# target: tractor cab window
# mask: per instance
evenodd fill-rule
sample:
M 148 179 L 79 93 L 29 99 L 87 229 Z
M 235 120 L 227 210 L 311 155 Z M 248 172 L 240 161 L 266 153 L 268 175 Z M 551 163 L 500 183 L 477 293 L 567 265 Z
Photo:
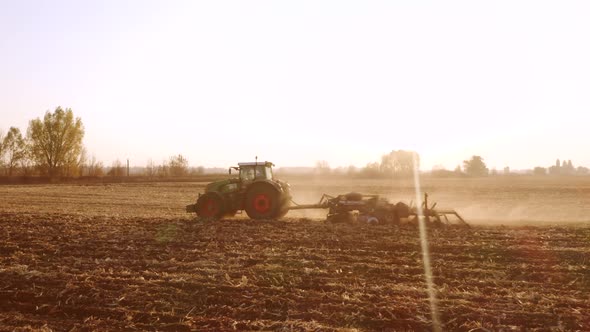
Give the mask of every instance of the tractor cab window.
M 264 166 L 266 178 L 270 180 L 273 179 L 272 168 L 268 166 L 266 166 L 265 168 Z
M 272 180 L 272 168 L 267 166 L 261 165 L 256 166 L 246 167 L 240 168 L 240 177 L 242 181 L 251 181 L 257 179 L 267 179 Z
M 256 166 L 256 178 L 258 179 L 262 179 L 266 178 L 265 174 L 264 167 L 260 166 Z
M 271 167 L 266 166 L 262 166 L 260 165 L 261 166 L 256 166 L 256 178 L 259 179 L 265 179 L 272 180 L 272 171 Z
M 250 181 L 254 180 L 255 176 L 254 168 L 250 167 L 245 167 L 247 168 L 240 168 L 240 177 L 242 181 Z

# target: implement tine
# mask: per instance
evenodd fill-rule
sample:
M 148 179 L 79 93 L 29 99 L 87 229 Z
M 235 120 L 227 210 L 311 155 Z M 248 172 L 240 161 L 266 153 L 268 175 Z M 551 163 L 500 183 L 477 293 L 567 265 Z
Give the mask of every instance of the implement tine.
M 453 214 L 465 225 L 469 227 L 470 226 L 457 212 L 453 210 Z

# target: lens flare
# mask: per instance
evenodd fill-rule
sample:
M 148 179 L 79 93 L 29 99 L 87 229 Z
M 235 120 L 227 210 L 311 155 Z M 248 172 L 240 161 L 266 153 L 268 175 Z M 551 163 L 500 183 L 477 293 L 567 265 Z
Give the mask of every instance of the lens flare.
M 422 206 L 422 193 L 420 187 L 420 183 L 417 155 L 414 154 L 413 161 L 413 168 L 417 210 L 417 216 L 419 224 L 419 229 L 421 246 L 424 269 L 424 273 L 427 286 L 427 290 L 429 298 L 431 313 L 433 327 L 433 331 L 437 332 L 442 331 L 437 308 L 436 294 L 435 294 L 431 268 L 428 242 L 424 212 Z

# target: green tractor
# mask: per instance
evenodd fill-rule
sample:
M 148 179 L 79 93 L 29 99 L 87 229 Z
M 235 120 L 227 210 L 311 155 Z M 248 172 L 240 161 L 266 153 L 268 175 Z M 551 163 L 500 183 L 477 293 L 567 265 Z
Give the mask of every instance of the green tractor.
M 290 187 L 288 183 L 274 179 L 272 171 L 273 163 L 267 162 L 254 162 L 238 163 L 238 167 L 232 167 L 228 170 L 231 175 L 233 169 L 239 173 L 239 177 L 213 182 L 207 185 L 204 194 L 200 194 L 195 204 L 186 205 L 186 212 L 195 212 L 200 218 L 219 219 L 225 217 L 232 217 L 239 211 L 245 210 L 250 219 L 275 219 L 283 217 L 288 212 L 291 200 Z

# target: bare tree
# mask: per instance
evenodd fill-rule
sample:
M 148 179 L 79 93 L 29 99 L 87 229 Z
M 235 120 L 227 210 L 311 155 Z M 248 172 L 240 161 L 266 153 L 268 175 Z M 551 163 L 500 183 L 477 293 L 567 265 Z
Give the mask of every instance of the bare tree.
M 5 137 L 4 137 L 2 145 L 6 155 L 7 155 L 7 161 L 8 175 L 11 176 L 15 173 L 14 172 L 21 162 L 25 159 L 26 155 L 26 146 L 24 138 L 22 136 L 20 129 L 15 127 L 11 127 Z
M 188 161 L 185 157 L 180 154 L 179 155 L 170 157 L 169 166 L 169 171 L 171 176 L 184 176 L 188 174 Z
M 30 143 L 30 150 L 31 156 L 39 166 L 45 170 L 50 177 L 60 176 L 68 166 L 77 164 L 83 147 L 82 142 L 84 135 L 84 130 L 82 122 L 80 118 L 75 118 L 71 109 L 63 110 L 60 106 L 52 113 L 47 111 L 42 121 L 38 118 L 30 121 L 27 136 Z
M 100 177 L 104 175 L 104 167 L 102 162 L 96 160 L 96 156 L 95 158 L 94 154 L 88 163 L 87 175 L 93 177 Z
M 5 153 L 4 146 L 3 144 L 5 136 L 4 132 L 1 129 L 0 132 L 0 171 L 3 171 L 4 163 L 4 157 Z M 0 174 L 1 176 L 1 172 Z
M 372 163 L 368 163 L 362 170 L 362 175 L 368 177 L 375 177 L 379 176 L 380 168 L 380 166 L 378 162 L 374 162 Z
M 126 172 L 122 162 L 121 161 L 117 159 L 118 160 L 114 161 L 111 168 L 107 174 L 107 175 L 116 177 L 120 177 L 124 176 Z
M 166 177 L 170 175 L 170 169 L 169 165 L 167 161 L 165 161 L 161 164 L 163 165 L 159 165 L 156 172 L 158 177 Z
M 190 175 L 192 176 L 196 176 L 204 174 L 204 167 L 202 166 L 197 166 L 199 167 L 194 167 L 190 169 Z
M 145 170 L 145 175 L 151 178 L 152 177 L 154 176 L 156 172 L 156 168 L 155 164 L 151 158 L 150 158 L 147 163 Z
M 321 174 L 323 175 L 328 174 L 331 172 L 331 169 L 328 162 L 324 160 L 321 160 L 316 162 L 315 171 L 316 173 Z
M 398 150 L 392 150 L 389 154 L 383 155 L 380 167 L 381 172 L 385 174 L 407 176 L 413 174 L 414 166 L 419 168 L 419 161 L 420 159 L 418 153 L 414 151 Z M 418 164 L 414 165 L 414 157 L 415 155 Z

